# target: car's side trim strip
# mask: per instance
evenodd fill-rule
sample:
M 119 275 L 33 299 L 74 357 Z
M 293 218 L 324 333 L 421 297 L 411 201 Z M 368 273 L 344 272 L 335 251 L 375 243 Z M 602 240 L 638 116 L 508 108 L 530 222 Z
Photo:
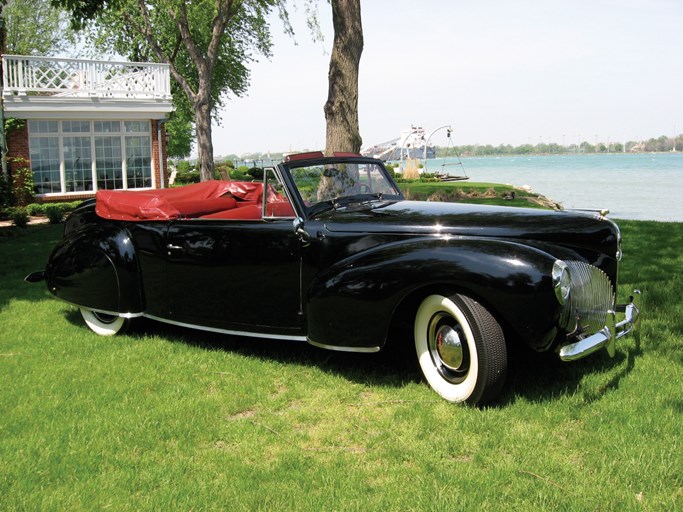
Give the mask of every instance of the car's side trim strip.
M 329 345 L 316 342 L 312 340 L 308 339 L 308 343 L 314 346 L 325 349 L 330 350 L 343 352 L 366 353 L 374 353 L 380 351 L 380 347 L 355 347 L 343 346 Z
M 147 314 L 143 314 L 146 318 L 178 326 L 207 331 L 232 335 L 271 339 L 298 341 L 304 341 L 319 348 L 330 350 L 343 352 L 366 353 L 374 353 L 380 351 L 380 347 L 358 347 L 336 346 L 319 343 L 309 339 L 305 336 L 300 336 L 273 334 L 245 331 L 230 330 L 203 326 L 182 322 L 175 321 Z
M 204 326 L 171 320 L 144 313 L 143 316 L 156 321 L 179 326 L 206 331 L 232 335 L 272 339 L 298 341 L 308 341 L 305 336 L 284 335 L 245 331 L 231 330 Z

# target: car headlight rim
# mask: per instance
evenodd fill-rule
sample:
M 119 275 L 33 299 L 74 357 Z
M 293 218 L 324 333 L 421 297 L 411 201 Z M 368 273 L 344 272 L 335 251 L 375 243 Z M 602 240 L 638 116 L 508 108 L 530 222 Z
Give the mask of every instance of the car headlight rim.
M 557 300 L 561 305 L 565 305 L 569 300 L 571 293 L 571 277 L 569 269 L 566 263 L 561 260 L 556 260 L 553 266 L 552 273 L 553 286 Z

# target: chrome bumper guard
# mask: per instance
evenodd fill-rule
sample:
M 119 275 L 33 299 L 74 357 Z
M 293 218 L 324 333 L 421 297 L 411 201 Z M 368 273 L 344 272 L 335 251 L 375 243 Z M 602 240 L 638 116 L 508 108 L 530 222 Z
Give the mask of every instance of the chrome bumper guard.
M 635 290 L 633 295 L 629 299 L 629 304 L 616 305 L 616 311 L 609 311 L 607 317 L 607 325 L 600 331 L 576 342 L 563 346 L 558 354 L 562 361 L 572 361 L 583 358 L 604 347 L 610 356 L 614 356 L 616 349 L 616 340 L 631 333 L 637 338 L 639 334 L 640 314 L 640 302 L 641 294 L 640 290 Z M 617 324 L 616 317 L 617 312 L 624 313 L 625 318 Z

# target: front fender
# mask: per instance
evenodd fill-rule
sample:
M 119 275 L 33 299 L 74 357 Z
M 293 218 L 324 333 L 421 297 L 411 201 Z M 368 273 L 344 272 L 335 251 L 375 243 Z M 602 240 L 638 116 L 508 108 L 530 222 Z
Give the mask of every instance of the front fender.
M 124 227 L 109 223 L 89 226 L 72 232 L 56 246 L 49 259 L 45 274 L 48 288 L 57 298 L 76 305 L 114 313 L 137 313 L 143 311 L 143 300 L 138 261 L 129 233 Z
M 381 348 L 384 344 L 394 312 L 403 299 L 422 288 L 432 290 L 456 290 L 469 295 L 479 301 L 537 351 L 546 348 L 554 336 L 560 309 L 553 290 L 551 271 L 555 258 L 540 250 L 510 241 L 472 238 L 443 238 L 413 239 L 409 242 L 397 242 L 372 249 L 336 263 L 314 280 L 307 291 L 308 334 L 312 342 L 333 348 L 367 350 Z

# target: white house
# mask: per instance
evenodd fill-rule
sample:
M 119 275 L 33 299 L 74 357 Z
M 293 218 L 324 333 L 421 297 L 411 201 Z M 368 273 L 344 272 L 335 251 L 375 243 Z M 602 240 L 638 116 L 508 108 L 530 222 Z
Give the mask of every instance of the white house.
M 172 109 L 169 67 L 163 64 L 3 55 L 3 96 L 5 116 L 25 120 L 22 127 L 7 133 L 10 166 L 19 165 L 17 159 L 27 160 L 33 173 L 36 197 L 46 201 L 62 201 L 93 197 L 98 189 L 131 189 L 162 188 L 167 185 L 166 150 L 164 122 Z

